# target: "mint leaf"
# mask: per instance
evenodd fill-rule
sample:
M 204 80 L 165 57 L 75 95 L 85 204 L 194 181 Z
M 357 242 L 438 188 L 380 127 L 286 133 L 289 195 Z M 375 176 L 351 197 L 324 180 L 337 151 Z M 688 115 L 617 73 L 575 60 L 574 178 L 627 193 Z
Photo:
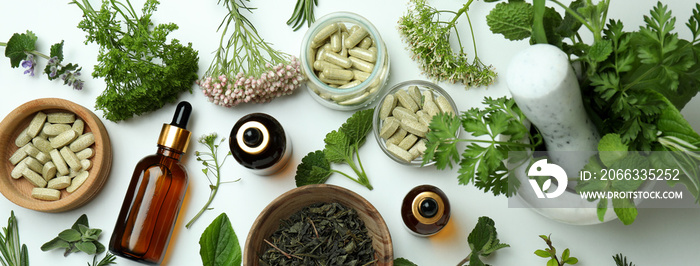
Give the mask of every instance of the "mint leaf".
M 613 198 L 613 204 L 614 210 L 620 220 L 623 224 L 628 225 L 633 223 L 637 216 L 638 212 L 633 202 L 629 199 L 625 199 Z
M 417 266 L 416 264 L 404 258 L 395 258 L 393 264 L 395 266 Z
M 242 254 L 237 237 L 227 216 L 226 213 L 222 213 L 208 226 L 202 234 L 199 241 L 200 247 L 200 255 L 202 259 L 203 266 L 230 266 L 241 265 L 242 259 Z
M 522 40 L 531 36 L 532 32 L 533 16 L 533 9 L 532 5 L 523 1 L 511 1 L 497 4 L 489 13 L 486 18 L 489 28 L 493 33 L 502 34 L 507 40 Z
M 623 158 L 628 155 L 628 146 L 623 143 L 621 138 L 619 134 L 610 133 L 603 136 L 599 142 L 598 147 L 600 159 L 604 165 L 609 166 Z
M 364 142 L 367 135 L 372 129 L 372 123 L 374 110 L 375 109 L 371 108 L 355 112 L 338 130 L 346 135 L 350 146 L 355 144 L 362 145 Z
M 588 52 L 588 59 L 592 62 L 602 62 L 606 60 L 613 52 L 613 48 L 611 40 L 600 40 L 595 42 L 590 48 Z
M 351 157 L 352 151 L 350 148 L 350 141 L 347 135 L 342 131 L 338 131 L 334 130 L 327 134 L 324 140 L 326 144 L 323 153 L 325 154 L 325 158 L 330 162 L 335 163 L 341 163 Z
M 479 218 L 475 227 L 468 236 L 467 241 L 471 250 L 469 257 L 469 266 L 482 265 L 486 265 L 481 261 L 480 256 L 487 256 L 499 249 L 501 249 L 510 246 L 504 243 L 500 243 L 500 240 L 498 239 L 494 221 L 490 217 L 483 216 Z
M 12 35 L 7 44 L 5 51 L 5 56 L 10 58 L 11 66 L 12 68 L 16 68 L 20 66 L 21 61 L 28 57 L 26 53 L 35 50 L 35 46 L 37 38 L 32 31 L 28 31 L 22 34 L 16 33 Z
M 312 184 L 321 184 L 325 183 L 329 176 L 332 174 L 329 162 L 326 158 L 323 151 L 317 150 L 316 152 L 311 152 L 305 156 L 297 167 L 295 178 L 297 187 Z

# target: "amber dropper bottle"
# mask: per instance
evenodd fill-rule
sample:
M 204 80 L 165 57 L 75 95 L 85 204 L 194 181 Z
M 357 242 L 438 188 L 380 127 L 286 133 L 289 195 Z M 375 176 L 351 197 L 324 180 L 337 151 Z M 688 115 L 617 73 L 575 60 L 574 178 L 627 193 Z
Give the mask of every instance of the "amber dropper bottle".
M 162 262 L 187 188 L 188 176 L 185 168 L 180 162 L 181 157 L 187 149 L 191 133 L 186 128 L 192 109 L 191 105 L 186 101 L 178 103 L 172 123 L 164 124 L 157 143 L 158 147 L 156 154 L 148 156 L 139 161 L 135 168 L 109 244 L 109 251 L 116 255 L 139 262 L 156 265 Z

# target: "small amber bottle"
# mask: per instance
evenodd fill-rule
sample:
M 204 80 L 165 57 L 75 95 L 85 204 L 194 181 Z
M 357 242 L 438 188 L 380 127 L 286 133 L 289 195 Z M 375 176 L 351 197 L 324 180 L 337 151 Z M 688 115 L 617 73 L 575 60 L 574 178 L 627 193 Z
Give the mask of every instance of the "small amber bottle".
M 291 157 L 292 149 L 291 142 L 281 124 L 274 118 L 268 114 L 260 113 L 251 113 L 240 118 L 232 129 L 229 139 L 229 145 L 231 153 L 237 162 L 250 170 L 254 173 L 260 175 L 270 175 L 282 170 Z
M 401 215 L 405 226 L 414 234 L 420 236 L 430 236 L 435 234 L 447 225 L 450 217 L 450 203 L 443 191 L 436 187 L 431 185 L 422 185 L 416 187 L 407 193 L 402 203 L 401 210 Z
M 134 171 L 109 244 L 109 249 L 113 254 L 136 261 L 156 265 L 162 262 L 182 203 L 184 198 L 188 182 L 188 176 L 185 168 L 180 162 L 181 157 L 187 149 L 191 133 L 186 128 L 192 108 L 188 102 L 183 101 L 178 104 L 173 120 L 170 124 L 164 124 L 157 143 L 158 147 L 157 153 L 143 158 L 136 166 Z

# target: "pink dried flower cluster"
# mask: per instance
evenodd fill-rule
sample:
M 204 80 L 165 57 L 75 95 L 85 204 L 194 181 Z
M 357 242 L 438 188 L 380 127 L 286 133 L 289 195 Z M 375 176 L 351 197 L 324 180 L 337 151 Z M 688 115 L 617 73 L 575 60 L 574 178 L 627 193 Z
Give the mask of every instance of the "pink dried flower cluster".
M 232 107 L 242 103 L 263 103 L 271 101 L 273 98 L 291 94 L 302 84 L 305 79 L 301 69 L 299 60 L 295 57 L 291 57 L 291 62 L 287 64 L 280 63 L 275 66 L 266 63 L 267 72 L 262 73 L 259 77 L 247 76 L 241 71 L 236 76 L 230 75 L 222 74 L 217 77 L 210 76 L 197 81 L 205 96 L 207 96 L 210 102 L 226 107 Z

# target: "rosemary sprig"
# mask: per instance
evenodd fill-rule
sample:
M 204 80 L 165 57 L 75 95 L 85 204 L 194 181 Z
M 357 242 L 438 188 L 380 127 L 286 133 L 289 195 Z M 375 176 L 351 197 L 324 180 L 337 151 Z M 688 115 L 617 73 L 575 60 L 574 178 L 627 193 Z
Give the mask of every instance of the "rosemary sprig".
M 3 227 L 0 233 L 0 263 L 4 266 L 28 266 L 29 264 L 28 251 L 26 245 L 22 244 L 20 247 L 20 243 L 17 219 L 16 218 L 12 210 L 9 218 L 7 227 Z
M 314 6 L 318 6 L 318 0 L 297 0 L 294 11 L 289 20 L 285 23 L 292 27 L 294 31 L 299 30 L 304 24 L 305 21 L 308 27 L 315 21 L 314 12 Z

